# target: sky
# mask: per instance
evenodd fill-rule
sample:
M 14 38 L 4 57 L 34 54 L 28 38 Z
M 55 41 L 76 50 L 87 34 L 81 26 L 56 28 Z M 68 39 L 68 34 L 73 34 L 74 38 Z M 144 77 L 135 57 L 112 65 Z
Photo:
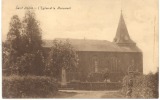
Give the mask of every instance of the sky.
M 45 39 L 64 38 L 93 39 L 113 41 L 114 37 L 115 37 L 118 24 L 120 16 L 121 10 L 122 9 L 123 14 L 126 25 L 129 32 L 130 37 L 136 42 L 138 47 L 142 50 L 143 54 L 143 63 L 144 73 L 147 74 L 151 72 L 156 72 L 158 65 L 158 0 L 2 0 L 2 40 L 5 41 L 7 33 L 9 29 L 9 23 L 13 15 L 18 15 L 21 20 L 23 19 L 25 11 L 24 7 L 29 7 L 29 8 L 33 7 L 36 14 L 36 18 L 40 21 L 40 26 L 43 33 L 42 38 Z M 53 9 L 42 10 L 41 8 L 46 8 L 44 7 L 51 8 Z M 56 9 L 58 8 L 69 8 L 67 9 Z M 24 9 L 16 9 L 22 7 Z

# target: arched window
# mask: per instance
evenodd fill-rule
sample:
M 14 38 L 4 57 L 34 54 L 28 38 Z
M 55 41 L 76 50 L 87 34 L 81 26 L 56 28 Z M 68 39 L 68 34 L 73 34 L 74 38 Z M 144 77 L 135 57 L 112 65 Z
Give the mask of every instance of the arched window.
M 111 57 L 110 63 L 111 61 L 110 67 L 111 65 L 111 71 L 116 72 L 118 71 L 118 61 L 117 57 Z
M 94 70 L 94 72 L 98 72 L 98 67 L 99 63 L 97 57 L 98 56 L 93 56 L 92 59 L 92 66 Z
M 95 63 L 95 72 L 98 72 L 98 63 L 96 59 L 94 63 Z
M 105 68 L 109 68 L 110 67 L 109 62 L 109 57 L 104 57 L 103 63 L 104 67 Z
M 128 66 L 128 71 L 135 71 L 136 70 L 135 61 L 133 58 L 130 62 L 131 63 L 129 67 Z

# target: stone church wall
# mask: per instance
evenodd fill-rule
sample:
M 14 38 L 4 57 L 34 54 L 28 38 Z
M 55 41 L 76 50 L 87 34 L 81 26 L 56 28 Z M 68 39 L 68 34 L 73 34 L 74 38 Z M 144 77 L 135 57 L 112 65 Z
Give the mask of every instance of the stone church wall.
M 83 82 L 87 81 L 87 78 L 90 73 L 102 73 L 106 70 L 108 70 L 110 74 L 109 76 L 111 81 L 121 81 L 125 74 L 126 75 L 128 72 L 128 66 L 129 68 L 132 64 L 134 67 L 134 71 L 143 72 L 142 57 L 142 53 L 138 52 L 133 53 L 129 52 L 97 52 L 87 51 L 83 52 L 81 51 L 78 52 L 79 62 L 78 68 L 76 72 L 68 72 L 68 77 L 71 77 L 67 80 L 70 81 L 71 81 L 73 76 L 74 76 L 74 80 L 76 80 L 83 81 Z M 71 73 L 73 74 L 70 74 Z

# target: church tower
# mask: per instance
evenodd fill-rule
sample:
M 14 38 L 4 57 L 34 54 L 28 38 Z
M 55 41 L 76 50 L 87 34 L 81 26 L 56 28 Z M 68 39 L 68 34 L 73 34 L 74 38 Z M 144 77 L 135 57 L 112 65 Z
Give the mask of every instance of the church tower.
M 135 46 L 136 44 L 130 37 L 128 31 L 124 20 L 122 10 L 121 13 L 118 26 L 115 38 L 114 38 L 113 42 L 120 46 Z

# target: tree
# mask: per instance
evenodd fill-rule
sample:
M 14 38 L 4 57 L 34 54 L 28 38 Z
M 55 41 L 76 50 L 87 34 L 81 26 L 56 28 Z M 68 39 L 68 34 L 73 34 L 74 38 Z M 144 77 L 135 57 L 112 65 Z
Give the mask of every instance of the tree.
M 18 16 L 16 15 L 14 15 L 11 19 L 9 32 L 8 32 L 7 36 L 7 40 L 6 43 L 8 44 L 8 48 L 11 50 L 9 51 L 13 53 L 13 50 L 17 55 L 18 57 L 21 53 L 21 43 L 20 45 L 21 41 L 21 22 Z
M 77 66 L 78 61 L 78 57 L 74 49 L 70 43 L 68 42 L 70 41 L 65 41 L 61 42 L 63 41 L 54 40 L 53 43 L 53 45 L 49 54 L 48 61 L 47 65 L 46 72 L 50 74 L 48 75 L 53 75 L 55 77 L 59 79 L 60 75 L 61 77 L 61 72 L 62 68 L 65 68 L 67 70 L 74 70 Z
M 42 32 L 41 30 L 39 21 L 36 20 L 36 18 L 35 13 L 31 11 L 27 11 L 25 14 L 25 16 L 22 22 L 23 24 L 23 30 L 22 28 L 23 32 L 22 37 L 23 38 L 23 42 L 25 50 L 25 52 L 32 53 L 36 53 L 40 50 L 42 49 Z
M 2 42 L 2 70 L 4 75 L 8 75 L 9 73 L 8 74 L 9 70 L 8 72 L 9 68 L 9 59 L 8 54 L 9 56 L 8 48 L 6 47 L 8 47 L 6 43 L 7 42 Z
M 18 66 L 18 67 L 17 71 L 18 69 L 17 74 L 20 75 L 27 75 L 31 73 L 32 71 L 32 66 L 34 62 L 35 58 L 35 55 L 34 54 L 26 53 L 25 54 L 17 58 L 16 66 Z
M 36 20 L 35 13 L 30 11 L 27 11 L 25 14 L 25 18 L 24 16 L 22 23 L 16 14 L 11 19 L 10 25 L 10 29 L 7 35 L 7 39 L 3 45 L 3 56 L 4 60 L 3 59 L 3 64 L 10 74 L 15 73 L 24 73 L 28 74 L 41 75 L 43 74 L 44 66 L 44 62 L 42 48 L 42 34 L 39 22 Z M 4 61 L 5 59 L 7 61 Z
M 4 62 L 6 66 L 5 65 L 6 69 L 7 70 L 11 73 L 13 73 L 13 70 L 16 69 L 17 65 L 16 67 L 15 64 L 18 56 L 19 57 L 21 54 L 21 22 L 18 16 L 16 15 L 14 15 L 11 19 L 9 27 L 9 31 L 7 35 L 7 40 L 6 40 L 4 44 L 3 42 L 3 57 L 6 61 L 7 59 L 7 62 Z
M 28 57 L 30 57 L 30 55 L 34 55 L 34 59 L 31 59 L 34 61 L 31 63 L 29 62 L 31 67 L 29 67 L 28 72 L 31 74 L 38 75 L 42 75 L 44 68 L 44 62 L 42 48 L 42 33 L 39 22 L 36 19 L 35 13 L 31 11 L 27 11 L 25 14 L 25 16 L 22 22 L 23 23 L 22 26 L 22 44 L 23 44 L 22 46 L 24 55 L 23 55 L 22 59 L 23 57 L 26 58 L 28 53 Z M 27 62 L 27 60 L 25 61 L 20 61 L 23 62 Z

